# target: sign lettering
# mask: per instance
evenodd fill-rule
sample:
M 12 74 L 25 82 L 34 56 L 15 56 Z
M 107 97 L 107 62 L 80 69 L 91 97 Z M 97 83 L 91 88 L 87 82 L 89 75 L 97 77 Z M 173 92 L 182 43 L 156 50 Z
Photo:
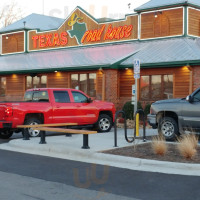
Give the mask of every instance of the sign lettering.
M 68 43 L 67 32 L 63 32 L 60 34 L 58 33 L 42 35 L 36 35 L 32 37 L 33 43 L 33 47 L 35 48 L 39 48 L 37 47 L 42 48 L 51 47 L 60 46 L 64 46 Z

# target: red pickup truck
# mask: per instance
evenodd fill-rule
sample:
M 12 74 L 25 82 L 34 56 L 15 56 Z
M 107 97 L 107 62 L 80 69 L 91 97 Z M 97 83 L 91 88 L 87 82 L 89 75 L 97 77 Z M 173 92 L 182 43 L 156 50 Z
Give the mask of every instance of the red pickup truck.
M 0 102 L 0 138 L 6 139 L 12 136 L 13 132 L 21 132 L 21 130 L 17 129 L 17 125 L 51 124 L 52 123 L 76 123 L 79 125 L 92 125 L 100 132 L 108 132 L 111 128 L 113 124 L 115 112 L 115 108 L 113 103 L 93 100 L 81 91 L 73 89 L 53 88 L 42 88 L 40 89 L 31 89 L 27 90 L 24 96 L 24 101 L 20 102 Z M 41 131 L 29 129 L 25 129 L 25 131 L 28 131 L 29 135 L 33 137 L 39 135 Z

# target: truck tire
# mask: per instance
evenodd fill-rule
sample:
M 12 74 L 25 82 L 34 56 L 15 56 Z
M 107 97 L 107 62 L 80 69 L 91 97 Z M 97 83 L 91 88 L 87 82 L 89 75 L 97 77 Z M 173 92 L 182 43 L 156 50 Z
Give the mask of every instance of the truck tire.
M 8 139 L 13 135 L 13 131 L 9 130 L 4 130 L 0 132 L 0 138 L 3 139 Z
M 167 141 L 171 141 L 175 140 L 178 135 L 179 135 L 179 132 L 177 123 L 173 118 L 169 117 L 163 117 L 160 121 L 158 127 L 158 131 L 159 135 L 164 136 Z
M 96 128 L 98 132 L 109 132 L 112 127 L 112 119 L 109 115 L 105 114 L 100 114 L 96 125 Z
M 25 128 L 24 131 L 23 135 L 26 133 L 24 132 L 28 132 L 29 136 L 31 137 L 35 137 L 40 136 L 41 131 L 39 130 L 34 130 L 31 128 Z M 26 120 L 24 124 L 25 125 L 33 125 L 42 124 L 42 121 L 40 119 L 36 118 L 30 118 Z

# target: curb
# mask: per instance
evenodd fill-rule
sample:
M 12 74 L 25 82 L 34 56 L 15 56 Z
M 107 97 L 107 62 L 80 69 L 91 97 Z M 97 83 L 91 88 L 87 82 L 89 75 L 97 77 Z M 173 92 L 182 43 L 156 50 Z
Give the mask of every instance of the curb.
M 73 148 L 68 148 L 64 145 L 60 145 L 58 146 L 49 144 L 41 145 L 37 143 L 26 143 L 21 140 L 13 140 L 7 143 L 0 145 L 0 149 L 12 151 L 16 151 L 18 152 L 31 154 L 51 157 L 71 160 L 83 162 L 100 164 L 101 165 L 106 165 L 114 167 L 140 171 L 151 172 L 163 173 L 168 174 L 175 174 L 193 176 L 200 176 L 200 164 L 177 163 L 173 162 L 162 161 L 142 159 L 140 158 L 127 157 L 116 155 L 106 154 L 90 150 L 77 149 Z

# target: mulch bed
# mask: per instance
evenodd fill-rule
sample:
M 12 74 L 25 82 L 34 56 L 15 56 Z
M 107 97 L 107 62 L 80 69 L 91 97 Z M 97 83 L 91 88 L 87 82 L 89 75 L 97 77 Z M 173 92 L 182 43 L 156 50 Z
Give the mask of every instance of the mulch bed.
M 114 149 L 106 151 L 105 151 L 102 153 L 118 155 L 123 156 L 133 157 L 138 158 L 155 160 L 166 161 L 174 162 L 189 163 L 196 163 L 196 164 L 200 163 L 200 146 L 198 146 L 196 156 L 191 159 L 186 159 L 181 156 L 177 149 L 177 145 L 173 143 L 168 143 L 168 148 L 167 153 L 163 156 L 156 155 L 153 151 L 152 146 L 151 148 L 151 143 L 147 142 L 149 143 L 138 144 L 132 146 Z

